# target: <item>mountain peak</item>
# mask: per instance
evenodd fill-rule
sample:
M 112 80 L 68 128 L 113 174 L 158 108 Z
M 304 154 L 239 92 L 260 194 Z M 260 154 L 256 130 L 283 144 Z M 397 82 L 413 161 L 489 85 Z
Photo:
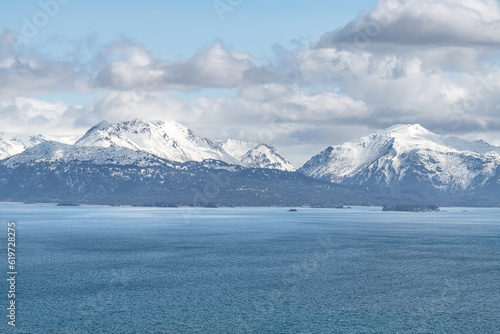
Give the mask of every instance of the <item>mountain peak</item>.
M 253 168 L 265 168 L 282 170 L 287 171 L 294 171 L 296 168 L 282 156 L 279 153 L 273 146 L 266 144 L 258 144 L 231 139 L 228 139 L 224 141 L 218 141 L 216 145 L 232 156 L 237 159 L 245 166 Z
M 135 118 L 135 119 L 123 121 L 115 122 L 102 121 L 93 128 L 95 128 L 103 130 L 108 128 L 119 129 L 123 131 L 130 130 L 139 130 L 159 128 L 172 128 L 181 129 L 184 131 L 188 131 L 188 128 L 172 120 L 148 120 L 139 118 Z
M 121 147 L 130 149 L 136 151 L 144 151 L 162 158 L 178 162 L 196 161 L 200 162 L 207 159 L 218 160 L 231 164 L 237 164 L 237 160 L 218 148 L 209 140 L 198 135 L 186 127 L 174 121 L 151 121 L 137 118 L 132 120 L 113 123 L 103 121 L 91 129 L 81 138 L 76 143 L 76 145 L 85 146 L 110 147 Z
M 115 124 L 122 124 L 133 125 L 138 126 L 136 125 L 143 126 L 162 126 L 170 124 L 171 125 L 175 125 L 186 128 L 186 127 L 177 122 L 172 120 L 149 120 L 140 118 L 136 118 L 131 120 L 127 121 L 116 122 Z
M 433 133 L 419 124 L 397 124 L 395 125 L 390 127 L 381 132 L 384 133 L 393 133 L 412 134 L 428 134 Z
M 310 160 L 300 169 L 305 175 L 340 183 L 354 183 L 358 184 L 367 183 L 391 185 L 400 183 L 406 178 L 414 181 L 416 177 L 420 182 L 432 184 L 433 187 L 446 189 L 450 188 L 463 189 L 473 186 L 478 179 L 482 178 L 486 182 L 494 173 L 496 166 L 500 165 L 500 148 L 492 146 L 484 142 L 471 142 L 459 138 L 443 136 L 432 132 L 417 124 L 400 124 L 390 127 L 384 131 L 339 145 L 322 152 Z
M 295 171 L 296 169 L 293 165 L 282 156 L 278 152 L 273 146 L 266 144 L 259 144 L 250 150 L 244 155 L 240 159 L 246 166 L 256 168 L 262 168 L 277 169 L 285 171 Z
M 18 154 L 22 152 L 28 148 L 32 147 L 38 144 L 49 140 L 46 136 L 42 135 L 30 136 L 22 136 L 4 133 L 0 133 L 0 160 Z
M 95 129 L 104 129 L 112 124 L 110 122 L 106 120 L 103 120 L 97 124 L 92 128 Z

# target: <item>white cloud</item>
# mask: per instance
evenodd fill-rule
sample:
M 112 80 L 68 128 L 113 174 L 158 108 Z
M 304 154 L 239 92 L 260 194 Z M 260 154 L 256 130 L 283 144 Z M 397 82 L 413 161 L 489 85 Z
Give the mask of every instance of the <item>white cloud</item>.
M 321 47 L 338 46 L 339 43 L 352 43 L 362 47 L 368 44 L 392 44 L 397 45 L 420 46 L 434 45 L 441 46 L 487 45 L 498 46 L 500 42 L 500 36 L 498 32 L 500 28 L 500 5 L 498 1 L 493 0 L 380 0 L 375 10 L 369 13 L 362 13 L 358 18 L 342 28 L 329 33 L 325 34 L 317 45 Z
M 91 64 L 65 61 L 55 61 L 26 50 L 17 50 L 8 32 L 0 36 L 0 104 L 1 128 L 51 133 L 51 128 L 62 134 L 83 132 L 102 119 L 117 121 L 139 117 L 151 119 L 174 119 L 213 139 L 233 138 L 275 144 L 295 162 L 302 162 L 325 147 L 399 123 L 420 123 L 431 130 L 468 137 L 495 139 L 500 128 L 500 72 L 497 53 L 500 46 L 500 2 L 492 0 L 381 0 L 374 11 L 362 14 L 344 27 L 326 34 L 312 47 L 276 52 L 275 59 L 264 62 L 247 53 L 230 50 L 217 41 L 188 58 L 174 61 L 155 58 L 144 46 L 123 39 L 106 46 L 96 54 Z M 32 96 L 41 92 L 55 92 L 88 89 L 103 92 L 101 96 L 83 106 L 71 106 L 57 101 L 47 102 L 18 96 Z M 224 94 L 204 95 L 204 89 L 224 88 Z M 173 95 L 168 91 L 186 91 Z M 198 91 L 195 98 L 190 91 Z
M 5 30 L 0 36 L 0 76 L 2 80 L 0 82 L 0 96 L 7 97 L 15 97 L 20 95 L 35 94 L 58 91 L 67 91 L 82 90 L 86 89 L 86 82 L 85 76 L 74 63 L 67 61 L 53 61 L 33 52 L 18 49 L 15 35 Z
M 62 102 L 58 101 L 50 102 L 32 98 L 17 97 L 12 99 L 5 99 L 0 101 L 0 131 L 4 132 L 24 134 L 37 134 L 41 133 L 49 135 L 58 135 L 66 136 L 74 132 L 73 128 L 66 126 L 61 127 L 56 126 L 63 120 L 63 117 L 69 106 Z
M 203 49 L 192 57 L 178 62 L 169 62 L 161 60 L 153 60 L 149 54 L 145 52 L 143 48 L 135 45 L 124 45 L 120 48 L 115 47 L 108 50 L 111 59 L 105 67 L 100 70 L 95 79 L 95 85 L 99 87 L 127 90 L 143 87 L 151 91 L 162 90 L 194 90 L 209 87 L 233 87 L 254 81 L 265 80 L 265 69 L 257 67 L 256 60 L 252 56 L 246 53 L 228 51 L 220 42 L 215 42 L 212 46 Z M 116 56 L 120 59 L 115 60 Z

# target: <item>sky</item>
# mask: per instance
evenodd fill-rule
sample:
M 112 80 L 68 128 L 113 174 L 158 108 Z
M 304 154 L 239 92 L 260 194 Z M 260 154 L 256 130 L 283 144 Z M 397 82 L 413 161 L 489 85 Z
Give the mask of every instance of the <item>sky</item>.
M 42 133 L 71 144 L 100 120 L 122 121 L 138 118 L 154 120 L 174 120 L 213 140 L 230 138 L 273 145 L 297 167 L 326 148 L 376 132 L 396 124 L 418 123 L 436 133 L 473 140 L 481 139 L 500 146 L 500 0 L 386 0 L 334 1 L 262 0 L 126 1 L 27 0 L 2 4 L 0 27 L 0 132 L 29 135 Z

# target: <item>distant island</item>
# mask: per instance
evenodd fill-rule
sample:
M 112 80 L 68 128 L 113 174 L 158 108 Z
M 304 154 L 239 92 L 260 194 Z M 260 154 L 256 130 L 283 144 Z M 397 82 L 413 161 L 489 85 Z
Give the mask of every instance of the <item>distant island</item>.
M 402 204 L 404 205 L 384 206 L 382 210 L 383 211 L 391 211 L 410 212 L 433 212 L 440 211 L 440 208 L 436 205 L 416 205 Z

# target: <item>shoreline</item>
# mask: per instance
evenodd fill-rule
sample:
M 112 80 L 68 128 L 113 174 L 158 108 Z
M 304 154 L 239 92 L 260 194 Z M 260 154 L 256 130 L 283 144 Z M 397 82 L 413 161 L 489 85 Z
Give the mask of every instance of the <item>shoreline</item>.
M 66 205 L 57 205 L 61 203 L 50 202 L 44 203 L 45 202 L 35 203 L 13 202 L 0 202 L 0 205 L 15 205 L 38 206 L 44 206 L 66 208 L 98 207 L 134 208 L 155 209 L 286 209 L 286 210 L 294 208 L 300 212 L 301 209 L 314 209 L 340 211 L 347 211 L 358 208 L 365 208 L 378 209 L 373 211 L 377 212 L 392 213 L 433 213 L 446 212 L 447 210 L 472 209 L 500 209 L 500 206 L 496 207 L 492 206 L 446 206 L 440 207 L 441 211 L 424 211 L 420 212 L 402 211 L 382 211 L 384 205 L 375 205 L 371 206 L 367 205 L 355 205 L 345 206 L 344 208 L 326 207 L 296 206 L 222 206 L 216 207 L 194 206 L 172 206 L 170 207 L 164 206 L 128 205 L 90 204 Z

